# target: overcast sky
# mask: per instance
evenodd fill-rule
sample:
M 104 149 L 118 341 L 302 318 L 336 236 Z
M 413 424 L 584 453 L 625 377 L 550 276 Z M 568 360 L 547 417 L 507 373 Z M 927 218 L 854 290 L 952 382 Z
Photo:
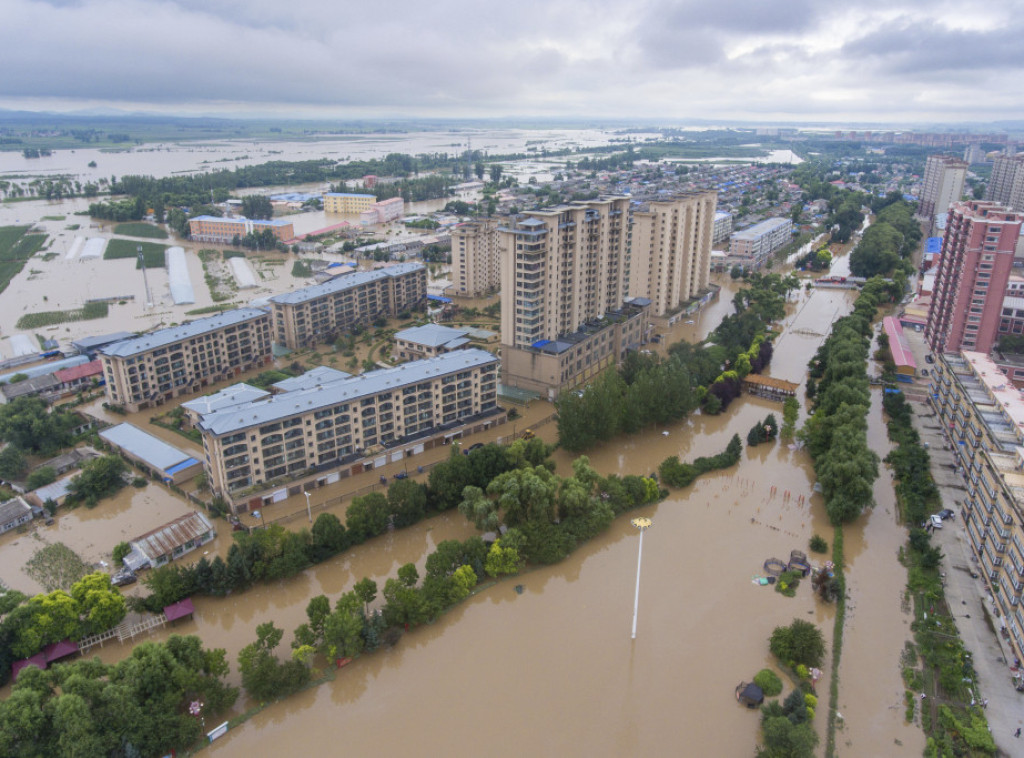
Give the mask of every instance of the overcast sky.
M 832 0 L 434 0 L 337 1 L 320 0 L 3 0 L 0 15 L 0 107 L 62 110 L 103 106 L 187 113 L 259 114 L 304 117 L 605 117 L 610 118 L 871 121 L 969 121 L 1024 118 L 1024 0 Z

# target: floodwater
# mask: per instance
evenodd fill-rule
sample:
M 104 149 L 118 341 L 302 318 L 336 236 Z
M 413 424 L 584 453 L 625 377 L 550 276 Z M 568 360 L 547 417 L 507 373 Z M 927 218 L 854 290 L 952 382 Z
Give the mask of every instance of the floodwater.
M 42 592 L 43 588 L 24 572 L 24 565 L 38 550 L 48 544 L 62 542 L 76 552 L 87 564 L 102 566 L 111 562 L 111 552 L 118 543 L 135 538 L 189 512 L 190 506 L 164 487 L 151 482 L 144 488 L 125 487 L 113 497 L 102 500 L 96 508 L 60 509 L 53 526 L 45 526 L 40 519 L 34 520 L 26 533 L 11 532 L 0 538 L 0 550 L 3 556 L 1 579 L 8 587 L 30 594 Z M 225 553 L 230 544 L 230 534 L 225 532 L 203 550 L 216 550 L 223 542 Z
M 390 153 L 421 154 L 439 153 L 460 154 L 467 150 L 467 140 L 471 141 L 473 150 L 493 154 L 560 149 L 578 147 L 583 148 L 607 145 L 612 138 L 624 136 L 601 130 L 549 129 L 491 129 L 384 134 L 339 135 L 299 142 L 250 141 L 225 139 L 207 142 L 151 143 L 117 152 L 86 148 L 54 151 L 51 156 L 29 159 L 14 151 L 0 152 L 0 175 L 29 176 L 71 175 L 83 182 L 130 174 L 162 177 L 177 174 L 213 171 L 274 161 L 300 161 L 326 158 L 341 161 L 381 158 Z M 660 136 L 655 133 L 638 132 L 628 135 L 640 140 Z
M 738 468 L 706 475 L 689 488 L 636 512 L 655 522 L 645 536 L 637 638 L 630 640 L 638 536 L 626 517 L 558 565 L 537 569 L 482 591 L 433 625 L 408 632 L 394 649 L 357 659 L 332 682 L 271 706 L 209 747 L 212 755 L 328 752 L 341 743 L 351 755 L 416 753 L 429 744 L 432 755 L 649 756 L 676 754 L 751 755 L 759 735 L 759 715 L 736 705 L 733 688 L 773 662 L 766 646 L 772 629 L 799 617 L 815 622 L 831 642 L 834 607 L 815 601 L 806 582 L 791 599 L 751 582 L 768 557 L 786 558 L 792 549 L 805 550 L 811 534 L 831 535 L 807 453 L 777 442 L 745 450 Z M 904 723 L 898 658 L 909 628 L 899 602 L 906 575 L 894 558 L 903 533 L 893 522 L 891 482 L 884 471 L 876 487 L 877 508 L 845 531 L 850 603 L 841 673 L 840 710 L 846 720 L 837 740 L 843 755 L 920 754 L 924 736 Z M 295 577 L 227 598 L 199 598 L 195 617 L 146 637 L 161 640 L 171 633 L 197 633 L 207 646 L 224 647 L 234 668 L 238 651 L 255 637 L 255 625 L 271 619 L 285 631 L 283 656 L 310 597 L 324 592 L 333 600 L 366 575 L 381 585 L 405 562 L 421 564 L 439 541 L 475 533 L 460 515 L 453 512 L 373 541 Z M 781 405 L 744 396 L 718 418 L 699 415 L 607 444 L 589 456 L 600 473 L 648 474 L 666 457 L 715 454 L 771 412 L 781 419 Z M 855 294 L 844 289 L 793 293 L 770 374 L 800 382 L 829 322 L 847 312 Z M 105 506 L 65 515 L 57 524 L 87 547 L 108 550 L 123 536 L 104 532 Z M 730 308 L 733 286 L 726 276 L 720 299 L 697 321 L 674 329 L 705 335 Z M 155 500 L 164 490 L 152 484 L 140 492 L 128 491 L 120 497 L 152 497 L 130 511 L 151 514 L 156 526 L 176 516 Z M 872 447 L 887 449 L 880 410 L 874 407 L 869 420 Z M 823 739 L 829 678 L 826 667 L 815 725 Z M 266 509 L 266 518 L 303 508 L 300 497 Z M 117 660 L 131 652 L 128 645 L 109 645 L 97 652 L 105 660 Z M 517 424 L 522 429 L 550 408 L 537 402 Z M 224 556 L 231 536 L 224 532 L 207 550 Z M 374 481 L 379 471 L 339 484 L 349 489 Z M 341 492 L 329 488 L 313 493 L 314 506 Z M 572 456 L 556 453 L 559 474 L 567 475 Z M 553 423 L 539 429 L 539 435 L 553 440 Z M 488 431 L 487 438 L 508 433 L 507 427 Z M 301 518 L 286 525 L 293 530 L 307 525 Z M 112 514 L 128 506 L 115 501 Z

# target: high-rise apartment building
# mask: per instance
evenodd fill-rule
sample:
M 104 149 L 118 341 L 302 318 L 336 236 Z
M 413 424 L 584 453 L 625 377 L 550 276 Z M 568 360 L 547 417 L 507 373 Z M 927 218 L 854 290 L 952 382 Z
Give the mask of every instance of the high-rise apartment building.
M 210 383 L 236 375 L 244 370 L 266 364 L 272 359 L 271 316 L 267 311 L 251 308 L 240 308 L 113 343 L 102 348 L 99 355 L 106 381 L 106 394 L 109 401 L 131 412 L 157 405 L 182 394 L 194 392 Z
M 918 207 L 918 215 L 929 219 L 937 213 L 944 213 L 953 203 L 961 201 L 968 164 L 962 159 L 947 155 L 932 155 L 927 158 Z
M 949 210 L 925 333 L 929 345 L 936 352 L 955 352 L 966 350 L 986 353 L 990 351 L 997 337 L 1004 297 L 1024 214 L 1016 213 L 997 203 L 981 201 L 955 203 Z
M 632 213 L 631 255 L 629 263 L 629 296 L 650 299 L 652 315 L 662 316 L 675 312 L 685 303 L 707 289 L 709 282 L 710 256 L 716 219 L 716 192 L 693 192 L 670 199 L 653 201 Z
M 629 299 L 630 201 L 628 197 L 609 197 L 515 215 L 500 229 L 502 310 L 502 375 L 504 384 L 556 395 L 561 389 L 577 385 L 605 368 L 620 361 L 629 345 L 638 345 L 644 337 L 649 301 L 643 298 Z
M 1024 211 L 1024 155 L 1008 154 L 1000 154 L 995 158 L 990 179 L 986 189 L 985 198 L 1006 206 L 1014 210 Z
M 477 297 L 497 290 L 500 286 L 500 261 L 497 224 L 491 219 L 462 223 L 451 232 L 452 265 L 452 280 L 456 294 L 468 297 Z
M 395 317 L 402 311 L 416 306 L 426 298 L 426 267 L 421 263 L 403 263 L 374 271 L 343 274 L 325 282 L 271 297 L 269 302 L 273 312 L 275 341 L 291 349 L 295 349 L 320 344 L 357 325 L 365 325 L 380 317 Z
M 324 193 L 322 200 L 325 213 L 352 214 L 358 214 L 371 209 L 376 202 L 376 197 L 370 194 L 350 193 Z
M 327 473 L 351 464 L 345 475 L 423 452 L 426 441 L 435 437 L 458 435 L 459 429 L 475 422 L 491 423 L 502 413 L 497 401 L 498 359 L 489 352 L 480 349 L 467 349 L 346 378 L 203 414 L 197 426 L 202 436 L 206 471 L 212 491 L 229 499 L 239 491 L 267 483 L 320 474 L 331 481 Z M 368 464 L 356 462 L 367 455 L 372 457 Z M 383 453 L 389 448 L 399 448 L 401 453 Z

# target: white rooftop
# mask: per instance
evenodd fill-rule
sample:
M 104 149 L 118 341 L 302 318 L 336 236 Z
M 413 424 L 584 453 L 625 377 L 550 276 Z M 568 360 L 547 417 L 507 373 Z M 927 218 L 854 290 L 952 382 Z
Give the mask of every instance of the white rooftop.
M 436 348 L 447 345 L 451 347 L 458 347 L 466 343 L 467 330 L 450 327 L 432 323 L 419 326 L 411 327 L 398 332 L 393 336 L 397 340 L 402 340 L 432 348 Z
M 124 450 L 159 471 L 168 471 L 177 465 L 194 459 L 188 454 L 129 423 L 125 422 L 98 432 L 99 436 L 108 442 Z
M 119 357 L 128 357 L 146 352 L 152 349 L 204 334 L 225 327 L 245 322 L 266 315 L 265 311 L 252 308 L 239 308 L 176 326 L 162 329 L 130 339 L 114 343 L 100 349 L 100 354 Z
M 375 395 L 387 389 L 395 389 L 460 371 L 498 363 L 497 358 L 489 352 L 478 349 L 467 349 L 444 354 L 437 357 L 405 363 L 393 368 L 377 370 L 318 387 L 281 394 L 260 402 L 241 407 L 212 412 L 203 416 L 198 424 L 199 428 L 215 435 L 227 434 L 253 426 L 287 418 L 313 410 Z
M 256 401 L 270 396 L 271 392 L 243 383 L 239 383 L 227 387 L 213 394 L 204 396 L 181 404 L 185 408 L 199 414 L 211 412 L 219 409 Z
M 282 380 L 273 384 L 273 387 L 281 392 L 288 392 L 309 389 L 345 379 L 352 378 L 352 374 L 326 366 L 319 366 L 305 372 L 301 375 Z
M 421 263 L 401 263 L 389 267 L 367 272 L 358 272 L 346 273 L 322 283 L 299 289 L 292 292 L 274 296 L 269 299 L 271 303 L 288 304 L 301 304 L 328 295 L 340 292 L 388 277 L 401 276 L 426 267 Z

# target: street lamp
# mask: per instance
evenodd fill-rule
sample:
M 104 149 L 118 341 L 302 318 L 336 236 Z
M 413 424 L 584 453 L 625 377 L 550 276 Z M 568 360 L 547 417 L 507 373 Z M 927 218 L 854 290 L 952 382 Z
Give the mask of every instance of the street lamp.
M 312 523 L 311 509 L 310 502 L 310 494 L 308 491 L 304 491 L 303 495 L 304 494 L 306 499 L 307 509 L 307 513 L 310 523 Z
M 651 527 L 652 523 L 651 518 L 642 517 L 638 517 L 631 520 L 631 524 L 640 531 L 640 538 L 638 556 L 638 564 L 636 584 L 634 609 L 632 629 L 632 639 L 635 639 L 636 634 L 640 581 L 640 572 L 642 557 L 642 551 L 643 535 L 645 530 Z

